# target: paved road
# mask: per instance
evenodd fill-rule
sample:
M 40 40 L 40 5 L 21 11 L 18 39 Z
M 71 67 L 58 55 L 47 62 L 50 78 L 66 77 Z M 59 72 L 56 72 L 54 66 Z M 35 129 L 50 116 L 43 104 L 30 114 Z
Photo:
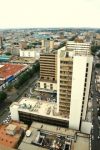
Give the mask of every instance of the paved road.
M 92 141 L 91 146 L 92 144 L 92 150 L 100 150 L 100 139 L 98 139 L 99 131 L 99 125 L 97 111 L 97 104 L 98 106 L 97 101 L 96 99 L 98 95 L 99 96 L 97 92 L 96 93 L 95 79 L 95 64 L 93 67 L 92 83 L 93 85 L 92 84 L 93 96 L 92 94 L 93 98 L 93 123 L 92 121 L 93 125 L 92 136 Z
M 10 93 L 6 100 L 4 104 L 1 106 L 0 107 L 0 123 L 4 120 L 5 120 L 8 115 L 9 111 L 9 106 L 10 106 L 12 102 L 17 101 L 21 98 L 20 97 L 24 96 L 26 92 L 27 93 L 28 93 L 30 88 L 30 87 L 34 85 L 38 79 L 38 75 L 37 75 L 33 78 L 32 78 L 26 83 L 22 86 L 21 87 L 21 88 L 17 90 L 18 91 L 11 94 Z

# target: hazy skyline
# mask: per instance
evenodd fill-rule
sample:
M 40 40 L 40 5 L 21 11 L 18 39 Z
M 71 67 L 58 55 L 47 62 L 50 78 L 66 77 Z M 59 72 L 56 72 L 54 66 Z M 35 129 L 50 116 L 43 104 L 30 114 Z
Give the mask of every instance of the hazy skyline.
M 100 26 L 99 16 L 100 12 L 100 0 L 7 0 L 0 0 L 0 7 L 1 5 L 0 12 L 0 28 L 15 28 L 40 27 L 90 27 L 99 28 Z

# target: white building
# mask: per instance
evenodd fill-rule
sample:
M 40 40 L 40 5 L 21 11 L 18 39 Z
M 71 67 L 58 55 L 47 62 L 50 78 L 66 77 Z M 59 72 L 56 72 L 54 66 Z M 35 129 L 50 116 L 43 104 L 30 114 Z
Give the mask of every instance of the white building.
M 83 120 L 84 122 L 86 118 L 88 99 L 90 86 L 92 69 L 93 57 L 90 53 L 90 47 L 89 43 L 81 43 L 69 42 L 67 46 L 67 49 L 62 51 L 58 51 L 57 60 L 57 107 L 58 107 L 57 111 L 66 116 L 69 120 L 69 127 L 75 129 L 79 130 Z M 74 48 L 75 46 L 75 50 Z
M 85 52 L 86 54 L 90 54 L 90 51 L 91 47 L 90 43 L 85 43 L 87 42 L 83 43 L 80 43 L 72 41 L 67 41 L 67 42 L 66 46 L 68 50 L 75 50 L 76 53 L 80 53 L 81 51 L 81 56 L 83 51 L 83 55 Z
M 31 48 L 33 49 L 20 49 L 20 57 L 32 57 L 36 59 L 39 59 L 40 57 L 40 49 L 36 48 Z

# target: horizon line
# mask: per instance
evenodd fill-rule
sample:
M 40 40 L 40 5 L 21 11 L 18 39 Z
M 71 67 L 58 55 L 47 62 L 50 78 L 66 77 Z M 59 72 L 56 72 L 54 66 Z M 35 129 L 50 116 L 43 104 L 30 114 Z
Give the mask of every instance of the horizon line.
M 72 28 L 77 29 L 100 29 L 100 27 L 12 27 L 8 28 L 10 27 L 6 27 L 4 28 L 0 28 L 0 30 L 5 30 L 18 29 L 68 29 Z

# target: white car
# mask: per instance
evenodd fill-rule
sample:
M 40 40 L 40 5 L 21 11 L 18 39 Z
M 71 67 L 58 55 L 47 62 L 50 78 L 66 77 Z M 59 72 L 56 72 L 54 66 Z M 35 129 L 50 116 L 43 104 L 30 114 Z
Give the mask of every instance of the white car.
M 92 134 L 92 140 L 94 140 L 94 136 Z
M 100 136 L 98 136 L 98 139 L 100 139 Z

